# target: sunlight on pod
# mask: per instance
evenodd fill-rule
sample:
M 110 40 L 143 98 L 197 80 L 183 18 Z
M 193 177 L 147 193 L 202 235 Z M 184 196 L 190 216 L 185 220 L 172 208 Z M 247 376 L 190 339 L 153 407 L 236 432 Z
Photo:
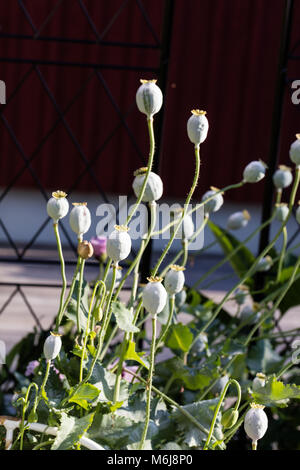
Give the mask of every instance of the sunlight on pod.
M 80 203 L 73 203 L 73 208 L 70 214 L 69 221 L 71 229 L 76 233 L 79 239 L 81 239 L 84 233 L 88 231 L 91 225 L 91 215 L 86 202 Z
M 107 276 L 105 282 L 106 287 L 108 291 L 110 290 L 112 282 L 113 274 L 113 268 L 111 267 L 108 271 Z M 115 286 L 113 287 L 117 288 L 119 285 L 122 278 L 122 268 L 121 266 L 117 266 L 116 269 L 116 275 Z
M 279 189 L 283 189 L 289 187 L 293 180 L 292 169 L 284 165 L 280 165 L 278 170 L 273 174 L 273 182 L 276 188 Z
M 65 192 L 61 191 L 57 191 L 52 193 L 52 197 L 48 200 L 47 205 L 47 211 L 48 215 L 52 218 L 54 223 L 58 223 L 58 219 L 59 220 L 66 216 L 69 210 L 69 204 L 67 198 L 66 200 L 67 195 Z
M 267 166 L 263 161 L 259 160 L 260 161 L 253 161 L 248 164 L 245 168 L 243 174 L 243 178 L 244 182 L 249 183 L 256 183 L 262 180 L 265 176 Z
M 272 266 L 273 265 L 273 261 L 271 257 L 269 256 L 267 256 L 260 259 L 257 265 L 257 271 L 262 272 L 268 271 Z
M 107 242 L 107 255 L 116 263 L 123 260 L 127 258 L 130 253 L 132 244 L 131 239 L 128 233 L 129 228 L 125 226 L 115 225 L 115 229 L 109 236 Z
M 246 298 L 249 293 L 248 287 L 243 285 L 242 285 L 238 288 L 237 288 L 234 294 L 235 300 L 236 301 L 238 305 L 243 305 L 245 302 Z
M 257 441 L 262 438 L 265 434 L 268 428 L 268 419 L 266 414 L 264 411 L 264 406 L 253 403 L 250 404 L 251 408 L 247 412 L 245 416 L 244 423 L 244 428 L 247 435 L 252 441 L 253 450 L 257 448 Z
M 213 212 L 217 212 L 222 206 L 224 202 L 224 200 L 221 192 L 217 193 L 219 189 L 212 186 L 209 191 L 206 192 L 202 197 L 202 202 L 206 201 L 209 197 L 210 199 L 213 195 L 214 197 L 207 202 L 204 206 L 204 212 L 209 214 Z
M 178 238 L 181 234 L 181 239 L 183 240 L 187 240 L 191 238 L 193 236 L 194 232 L 194 224 L 191 216 L 187 214 L 184 218 L 182 222 L 179 231 L 177 232 L 177 236 Z M 183 210 L 185 209 L 182 208 L 178 208 L 171 211 L 171 217 L 172 215 L 174 221 L 179 222 L 181 218 Z M 171 231 L 174 230 L 172 226 Z M 175 227 L 176 227 L 176 223 L 175 223 Z
M 148 202 L 155 201 L 161 198 L 163 191 L 163 183 L 159 175 L 153 172 L 150 172 L 148 178 L 144 194 L 142 200 L 144 202 Z M 144 167 L 137 170 L 134 174 L 135 178 L 134 178 L 132 186 L 136 197 L 138 198 L 141 192 L 148 168 Z
M 188 120 L 187 125 L 187 130 L 188 136 L 191 142 L 198 146 L 206 140 L 208 132 L 209 126 L 208 121 L 206 117 L 206 111 L 196 109 L 191 111 L 192 115 Z
M 297 134 L 296 136 L 296 140 L 292 143 L 290 148 L 289 155 L 292 162 L 297 166 L 299 166 L 300 164 L 300 134 Z
M 46 339 L 44 343 L 43 351 L 46 359 L 48 361 L 55 359 L 58 355 L 61 349 L 62 343 L 61 339 L 61 335 L 56 333 L 51 332 L 49 336 Z
M 281 204 L 276 204 L 276 210 L 275 214 L 276 220 L 278 220 L 280 222 L 284 222 L 286 219 L 289 213 L 289 208 L 287 204 L 285 203 L 279 203 Z
M 240 314 L 240 317 L 241 323 L 245 322 L 249 320 L 248 324 L 255 324 L 259 319 L 261 315 L 261 314 L 258 310 L 260 309 L 259 308 L 258 304 L 254 303 L 253 302 L 253 306 L 247 305 L 244 307 Z
M 153 316 L 161 312 L 164 308 L 166 304 L 167 300 L 167 291 L 161 283 L 163 279 L 159 277 L 151 277 L 146 279 L 149 281 L 143 291 L 143 305 L 146 310 Z
M 169 270 L 165 276 L 164 285 L 167 291 L 170 295 L 173 295 L 178 293 L 183 289 L 185 282 L 185 277 L 184 272 L 185 268 L 181 266 L 175 265 L 171 265 Z
M 137 91 L 136 96 L 136 101 L 139 111 L 147 115 L 148 118 L 152 118 L 154 114 L 160 111 L 163 101 L 163 95 L 161 90 L 156 84 L 157 80 L 148 80 L 140 79 L 141 84 Z
M 237 230 L 246 227 L 251 217 L 248 211 L 244 210 L 245 211 L 239 211 L 234 213 L 230 215 L 227 221 L 227 228 L 230 230 Z
M 265 386 L 266 381 L 266 377 L 265 374 L 261 373 L 257 373 L 255 378 L 253 379 L 252 384 L 252 390 L 255 391 L 256 391 Z

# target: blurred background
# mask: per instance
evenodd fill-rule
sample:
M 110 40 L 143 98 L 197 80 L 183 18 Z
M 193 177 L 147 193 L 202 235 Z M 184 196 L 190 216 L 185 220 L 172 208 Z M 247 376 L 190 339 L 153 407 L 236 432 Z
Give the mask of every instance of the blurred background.
M 164 181 L 164 200 L 183 202 L 192 181 L 194 168 L 193 147 L 187 138 L 186 123 L 192 108 L 206 109 L 210 125 L 208 137 L 201 150 L 201 178 L 194 197 L 196 203 L 211 185 L 220 188 L 241 180 L 244 166 L 252 160 L 263 159 L 273 170 L 279 163 L 289 165 L 288 149 L 299 130 L 300 105 L 292 104 L 293 82 L 300 79 L 300 1 L 286 0 L 112 0 L 0 0 L 0 79 L 6 83 L 6 104 L 0 104 L 0 335 L 11 344 L 34 325 L 43 329 L 56 314 L 60 278 L 52 226 L 46 212 L 46 202 L 53 190 L 66 190 L 71 201 L 87 201 L 94 219 L 88 237 L 96 235 L 96 207 L 103 202 L 117 203 L 119 195 L 128 195 L 134 201 L 131 185 L 133 172 L 146 163 L 149 149 L 146 119 L 136 108 L 135 97 L 140 78 L 157 80 L 164 93 L 164 107 L 155 120 L 157 149 L 154 167 Z M 259 183 L 226 193 L 226 205 L 214 218 L 215 223 L 225 226 L 227 216 L 235 210 L 247 208 L 252 217 L 248 227 L 252 231 L 268 213 L 273 200 L 271 177 Z M 189 283 L 195 280 L 220 256 L 220 249 L 215 245 L 190 265 Z M 76 256 L 75 238 L 65 220 L 61 225 L 61 233 L 70 275 Z M 290 220 L 289 234 L 298 234 L 295 220 Z M 152 257 L 164 245 L 157 240 L 152 248 Z M 249 246 L 254 251 L 258 251 L 259 241 L 257 236 Z M 90 278 L 97 274 L 97 264 L 90 263 Z M 213 240 L 208 231 L 204 233 L 206 245 Z M 232 279 L 217 286 L 219 291 L 226 288 Z M 288 200 L 288 189 L 282 200 Z M 246 238 L 245 231 L 237 237 Z

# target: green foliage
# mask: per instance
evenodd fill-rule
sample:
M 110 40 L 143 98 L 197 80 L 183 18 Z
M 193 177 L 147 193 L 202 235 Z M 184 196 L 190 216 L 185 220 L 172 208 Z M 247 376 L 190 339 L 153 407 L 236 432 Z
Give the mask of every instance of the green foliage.
M 284 407 L 288 404 L 291 399 L 300 399 L 300 386 L 293 384 L 285 384 L 281 381 L 277 380 L 275 376 L 271 376 L 267 381 L 264 387 L 258 388 L 260 389 L 252 393 L 253 399 L 258 403 L 269 407 L 274 406 Z
M 63 412 L 61 419 L 61 423 L 59 428 L 57 434 L 56 438 L 51 448 L 53 450 L 68 450 L 73 449 L 80 439 L 86 432 L 92 424 L 94 417 L 94 413 L 91 413 L 81 418 L 76 418 L 72 416 L 68 416 Z
M 139 328 L 134 325 L 133 324 L 133 312 L 125 307 L 125 306 L 122 302 L 116 301 L 112 303 L 112 310 L 115 316 L 118 327 L 122 330 L 129 333 L 134 333 L 139 332 Z

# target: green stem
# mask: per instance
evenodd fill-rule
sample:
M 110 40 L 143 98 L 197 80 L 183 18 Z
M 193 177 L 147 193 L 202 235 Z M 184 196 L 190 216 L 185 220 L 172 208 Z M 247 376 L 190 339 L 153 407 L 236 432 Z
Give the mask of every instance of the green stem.
M 61 292 L 60 297 L 60 301 L 58 313 L 56 321 L 56 326 L 55 331 L 58 332 L 58 329 L 60 325 L 62 317 L 63 307 L 64 298 L 67 286 L 67 282 L 65 270 L 65 265 L 63 253 L 61 243 L 58 226 L 58 223 L 54 223 L 53 226 L 56 239 L 58 252 L 60 261 L 61 271 L 62 283 L 63 283 Z
M 162 329 L 162 331 L 157 341 L 156 350 L 159 348 L 161 343 L 163 343 L 164 340 L 170 327 L 173 316 L 174 311 L 175 299 L 175 295 L 172 295 L 170 299 L 170 308 L 167 322 Z
M 115 384 L 113 398 L 113 404 L 116 404 L 119 400 L 119 396 L 121 380 L 123 367 L 124 358 L 126 353 L 128 344 L 128 340 L 127 333 L 124 334 L 124 339 L 122 343 L 121 350 L 120 358 L 119 359 L 118 366 L 116 374 Z
M 81 331 L 80 313 L 81 295 L 82 293 L 83 275 L 85 263 L 85 259 L 81 259 L 80 264 L 80 268 L 79 281 L 77 297 L 76 315 L 77 327 L 78 333 L 82 332 Z
M 26 392 L 25 399 L 22 410 L 22 417 L 21 422 L 19 427 L 20 429 L 19 437 L 20 439 L 20 450 L 23 450 L 23 442 L 25 430 L 25 426 L 24 425 L 25 421 L 25 417 L 28 406 L 29 395 L 32 387 L 34 387 L 36 392 L 35 403 L 35 407 L 37 403 L 38 389 L 38 387 L 36 383 L 32 382 L 28 387 Z
M 287 229 L 286 227 L 283 227 L 282 232 L 283 230 L 283 243 L 280 256 L 278 268 L 277 277 L 277 282 L 279 282 L 281 274 L 284 258 L 286 253 L 287 241 L 288 240 Z
M 195 168 L 195 172 L 193 182 L 190 190 L 185 202 L 181 217 L 176 226 L 168 243 L 163 251 L 152 272 L 152 276 L 156 276 L 157 272 L 169 250 L 177 234 L 185 216 L 186 216 L 188 210 L 188 206 L 190 202 L 197 185 L 200 173 L 200 146 L 195 144 L 195 161 L 196 165 Z
M 154 370 L 155 353 L 156 331 L 156 322 L 157 320 L 156 315 L 152 318 L 152 334 L 151 349 L 149 363 L 150 361 L 149 370 L 147 384 L 147 395 L 146 410 L 146 414 L 145 423 L 141 439 L 139 447 L 139 450 L 143 450 L 148 430 L 150 419 L 151 404 L 152 382 Z

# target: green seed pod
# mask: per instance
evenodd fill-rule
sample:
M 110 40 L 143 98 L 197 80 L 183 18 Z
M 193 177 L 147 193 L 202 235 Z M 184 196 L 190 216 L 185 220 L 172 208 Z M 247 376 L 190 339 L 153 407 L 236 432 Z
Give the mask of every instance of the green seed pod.
M 103 315 L 103 311 L 100 305 L 95 308 L 94 308 L 93 312 L 93 316 L 96 322 L 100 322 L 102 319 Z
M 239 411 L 232 408 L 229 408 L 231 409 L 226 410 L 222 416 L 221 421 L 221 423 L 225 429 L 229 429 L 233 427 L 236 423 L 239 417 Z

